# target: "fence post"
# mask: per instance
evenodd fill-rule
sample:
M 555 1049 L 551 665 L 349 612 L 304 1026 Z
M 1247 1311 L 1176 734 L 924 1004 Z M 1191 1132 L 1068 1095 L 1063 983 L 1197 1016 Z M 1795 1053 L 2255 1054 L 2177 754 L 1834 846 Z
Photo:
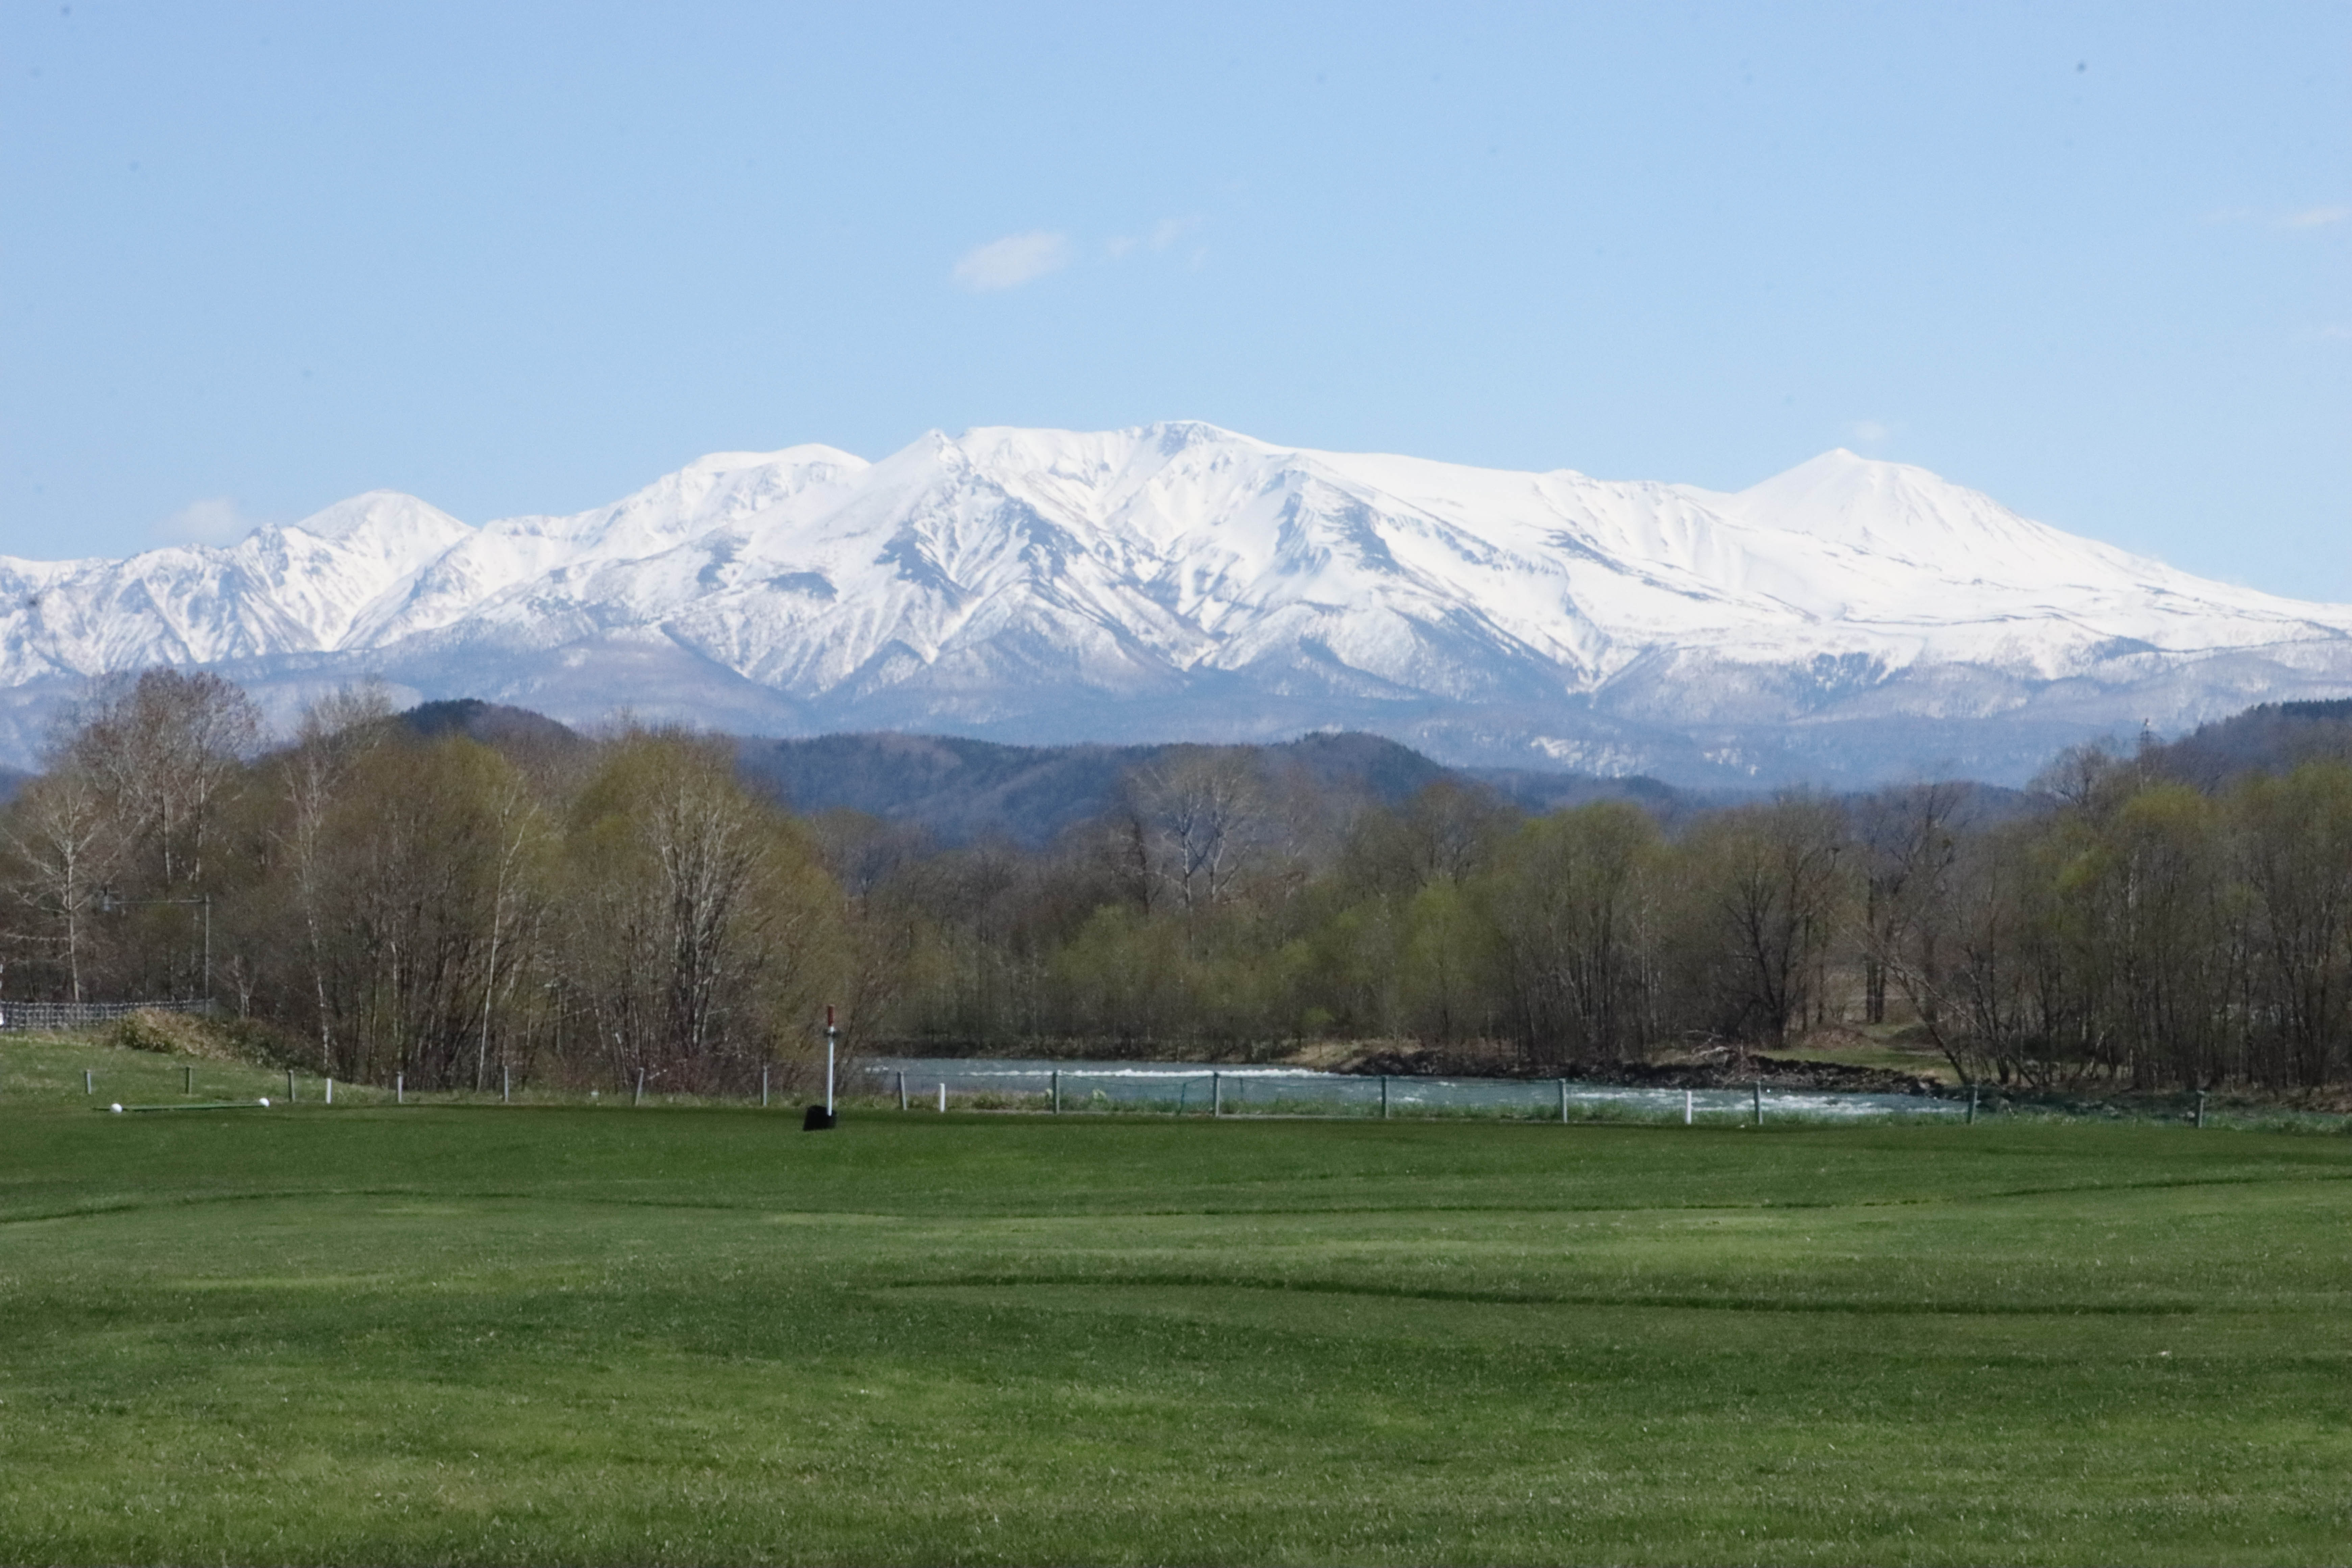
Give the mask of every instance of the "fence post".
M 286 1103 L 289 1105 L 294 1104 L 294 1071 L 293 1068 L 287 1068 L 286 1072 Z
M 1694 1109 L 1695 1100 L 1694 1091 L 1687 1087 L 1685 1091 L 1684 1123 L 1686 1127 L 1694 1123 Z
M 768 1108 L 770 1103 L 770 1068 L 768 1064 L 763 1063 L 761 1073 L 761 1093 L 760 1103 L 762 1109 Z
M 1222 1073 L 1213 1071 L 1213 1102 L 1212 1110 L 1213 1118 L 1222 1116 Z
M 1380 1115 L 1382 1120 L 1390 1119 L 1389 1075 L 1383 1074 L 1380 1078 Z
M 1051 1101 L 1051 1110 L 1054 1114 L 1059 1114 L 1061 1110 L 1060 1076 L 1058 1069 L 1052 1069 L 1049 1073 Z
M 2207 1092 L 2200 1089 L 2196 1093 L 2195 1127 L 2201 1131 L 2205 1125 L 2205 1114 Z
M 940 1113 L 945 1113 L 947 1107 L 947 1087 L 942 1079 L 938 1086 L 938 1110 Z
M 94 1092 L 94 1075 L 91 1069 L 85 1069 L 85 1092 L 86 1096 Z
M 899 1107 L 902 1112 L 908 1110 L 908 1100 L 905 1071 L 899 1070 L 897 1074 L 898 1095 Z
M 1763 1123 L 1763 1105 L 1761 1082 L 1759 1079 L 1752 1085 L 1755 1123 L 1759 1126 Z
M 324 1080 L 324 1103 L 330 1106 L 333 1104 L 334 1091 L 334 1081 L 331 1075 Z
M 395 1073 L 395 1105 L 404 1105 L 404 1073 Z
M 502 1066 L 502 1103 L 510 1103 L 511 1096 L 510 1068 Z
M 1569 1080 L 1563 1077 L 1558 1081 L 1559 1120 L 1564 1125 L 1569 1120 Z
M 184 1094 L 193 1097 L 193 1066 L 184 1067 Z
M 633 1107 L 641 1105 L 645 1081 L 645 1069 L 641 1067 L 636 1072 L 633 1098 Z

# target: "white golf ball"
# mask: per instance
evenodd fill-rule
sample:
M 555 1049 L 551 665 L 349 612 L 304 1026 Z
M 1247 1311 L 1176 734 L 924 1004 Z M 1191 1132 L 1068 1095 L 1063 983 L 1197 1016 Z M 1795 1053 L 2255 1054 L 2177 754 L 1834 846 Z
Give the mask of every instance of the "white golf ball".
M 258 1100 L 258 1104 L 262 1107 L 268 1107 L 270 1103 L 269 1100 L 266 1097 L 261 1097 Z
M 110 1104 L 110 1109 L 112 1113 L 121 1113 L 123 1110 L 123 1107 L 120 1102 Z

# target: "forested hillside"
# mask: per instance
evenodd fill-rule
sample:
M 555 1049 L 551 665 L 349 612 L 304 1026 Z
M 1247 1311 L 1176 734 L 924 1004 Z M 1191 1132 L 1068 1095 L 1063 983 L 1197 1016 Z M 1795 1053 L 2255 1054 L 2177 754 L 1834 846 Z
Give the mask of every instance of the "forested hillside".
M 2141 751 L 2143 765 L 2158 773 L 2207 790 L 2221 788 L 2253 773 L 2284 773 L 2303 763 L 2320 760 L 2352 761 L 2352 700 L 2263 704 L 2198 729 L 2169 742 L 2150 742 Z
M 1071 827 L 1113 808 L 1128 778 L 1162 765 L 1186 748 L 1172 746 L 1013 746 L 968 738 L 876 732 L 740 743 L 739 759 L 745 773 L 804 814 L 848 808 L 896 824 L 918 826 L 946 846 L 999 836 L 1034 848 Z M 1245 748 L 1266 778 L 1318 794 L 1393 807 L 1442 780 L 1475 784 L 1524 807 L 1540 810 L 1604 799 L 1628 799 L 1664 817 L 1679 817 L 1704 799 L 1646 778 L 1607 779 L 1560 771 L 1451 770 L 1393 741 L 1365 733 L 1318 733 L 1286 742 Z M 519 712 L 471 704 L 485 714 Z
M 455 702 L 398 714 L 364 689 L 319 703 L 290 743 L 263 748 L 253 704 L 218 677 L 157 670 L 100 689 L 0 819 L 1 996 L 11 999 L 215 997 L 248 1027 L 340 1077 L 478 1086 L 505 1068 L 547 1080 L 728 1089 L 804 1059 L 825 1005 L 839 1006 L 853 1044 L 1059 1052 L 1235 1051 L 1319 1039 L 1495 1043 L 1533 1068 L 1564 1071 L 1707 1042 L 1779 1047 L 1827 1026 L 1909 1024 L 1967 1076 L 2030 1086 L 2329 1085 L 2352 1073 L 2352 765 L 2328 755 L 2185 783 L 2174 752 L 2074 750 L 2055 761 L 2030 796 L 1933 783 L 1844 798 L 1801 795 L 1658 816 L 1622 799 L 1537 813 L 1384 742 L 1326 736 L 1276 748 L 1179 746 L 1025 756 L 969 742 L 803 743 L 804 780 L 850 762 L 885 773 L 860 787 L 915 804 L 1035 790 L 1057 828 L 1025 845 L 1000 833 L 956 843 L 911 822 L 835 807 L 797 816 L 778 803 L 775 770 L 723 738 L 635 728 L 587 738 L 520 710 Z

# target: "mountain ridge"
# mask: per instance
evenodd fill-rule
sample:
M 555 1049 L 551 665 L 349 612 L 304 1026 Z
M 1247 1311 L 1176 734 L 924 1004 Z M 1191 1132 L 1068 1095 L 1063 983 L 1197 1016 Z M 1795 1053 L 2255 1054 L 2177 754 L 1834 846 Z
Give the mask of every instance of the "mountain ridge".
M 925 437 L 872 463 L 827 446 L 709 455 L 601 509 L 468 525 L 413 497 L 376 490 L 226 546 L 178 546 L 119 561 L 0 561 L 0 758 L 26 755 L 43 712 L 89 675 L 149 663 L 206 666 L 247 683 L 278 714 L 346 679 L 372 674 L 417 700 L 478 695 L 589 722 L 619 709 L 778 738 L 848 730 L 927 730 L 1018 743 L 1274 740 L 1333 728 L 1385 734 L 1449 764 L 1654 774 L 1683 785 L 1846 783 L 1954 769 L 2013 783 L 2060 746 L 2109 731 L 2185 727 L 2257 702 L 2352 693 L 2352 611 L 2214 583 L 2032 521 L 1926 470 L 1831 451 L 1738 493 L 1286 447 L 1191 421 L 1093 433 L 992 427 Z

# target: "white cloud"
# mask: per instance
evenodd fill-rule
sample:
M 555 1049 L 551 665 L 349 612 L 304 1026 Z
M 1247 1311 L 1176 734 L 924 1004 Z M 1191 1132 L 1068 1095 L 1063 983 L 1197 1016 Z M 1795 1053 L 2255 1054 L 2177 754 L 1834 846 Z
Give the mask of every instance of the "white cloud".
M 2352 205 L 2319 205 L 2288 214 L 2242 206 L 2216 209 L 2204 215 L 2204 221 L 2210 224 L 2254 224 L 2279 228 L 2302 229 L 2327 226 L 2352 219 Z
M 2318 337 L 2323 341 L 2352 341 L 2352 327 L 2338 323 L 2323 326 L 2319 331 Z
M 232 498 L 221 497 L 196 500 L 153 525 L 151 535 L 162 543 L 226 544 L 239 541 L 259 525 L 259 521 L 244 514 Z
M 1875 443 L 1886 439 L 1891 433 L 1891 429 L 1885 423 L 1874 419 L 1864 419 L 1854 422 L 1850 427 L 1850 435 L 1853 439 L 1864 443 Z
M 1067 266 L 1069 256 L 1068 237 L 1057 232 L 1038 231 L 1011 236 L 975 247 L 957 261 L 952 275 L 955 282 L 974 292 L 996 291 L 1019 286 Z
M 1106 254 L 1116 260 L 1140 249 L 1147 248 L 1152 251 L 1164 251 L 1201 226 L 1202 219 L 1196 216 L 1160 219 L 1145 236 L 1117 236 L 1105 242 Z

